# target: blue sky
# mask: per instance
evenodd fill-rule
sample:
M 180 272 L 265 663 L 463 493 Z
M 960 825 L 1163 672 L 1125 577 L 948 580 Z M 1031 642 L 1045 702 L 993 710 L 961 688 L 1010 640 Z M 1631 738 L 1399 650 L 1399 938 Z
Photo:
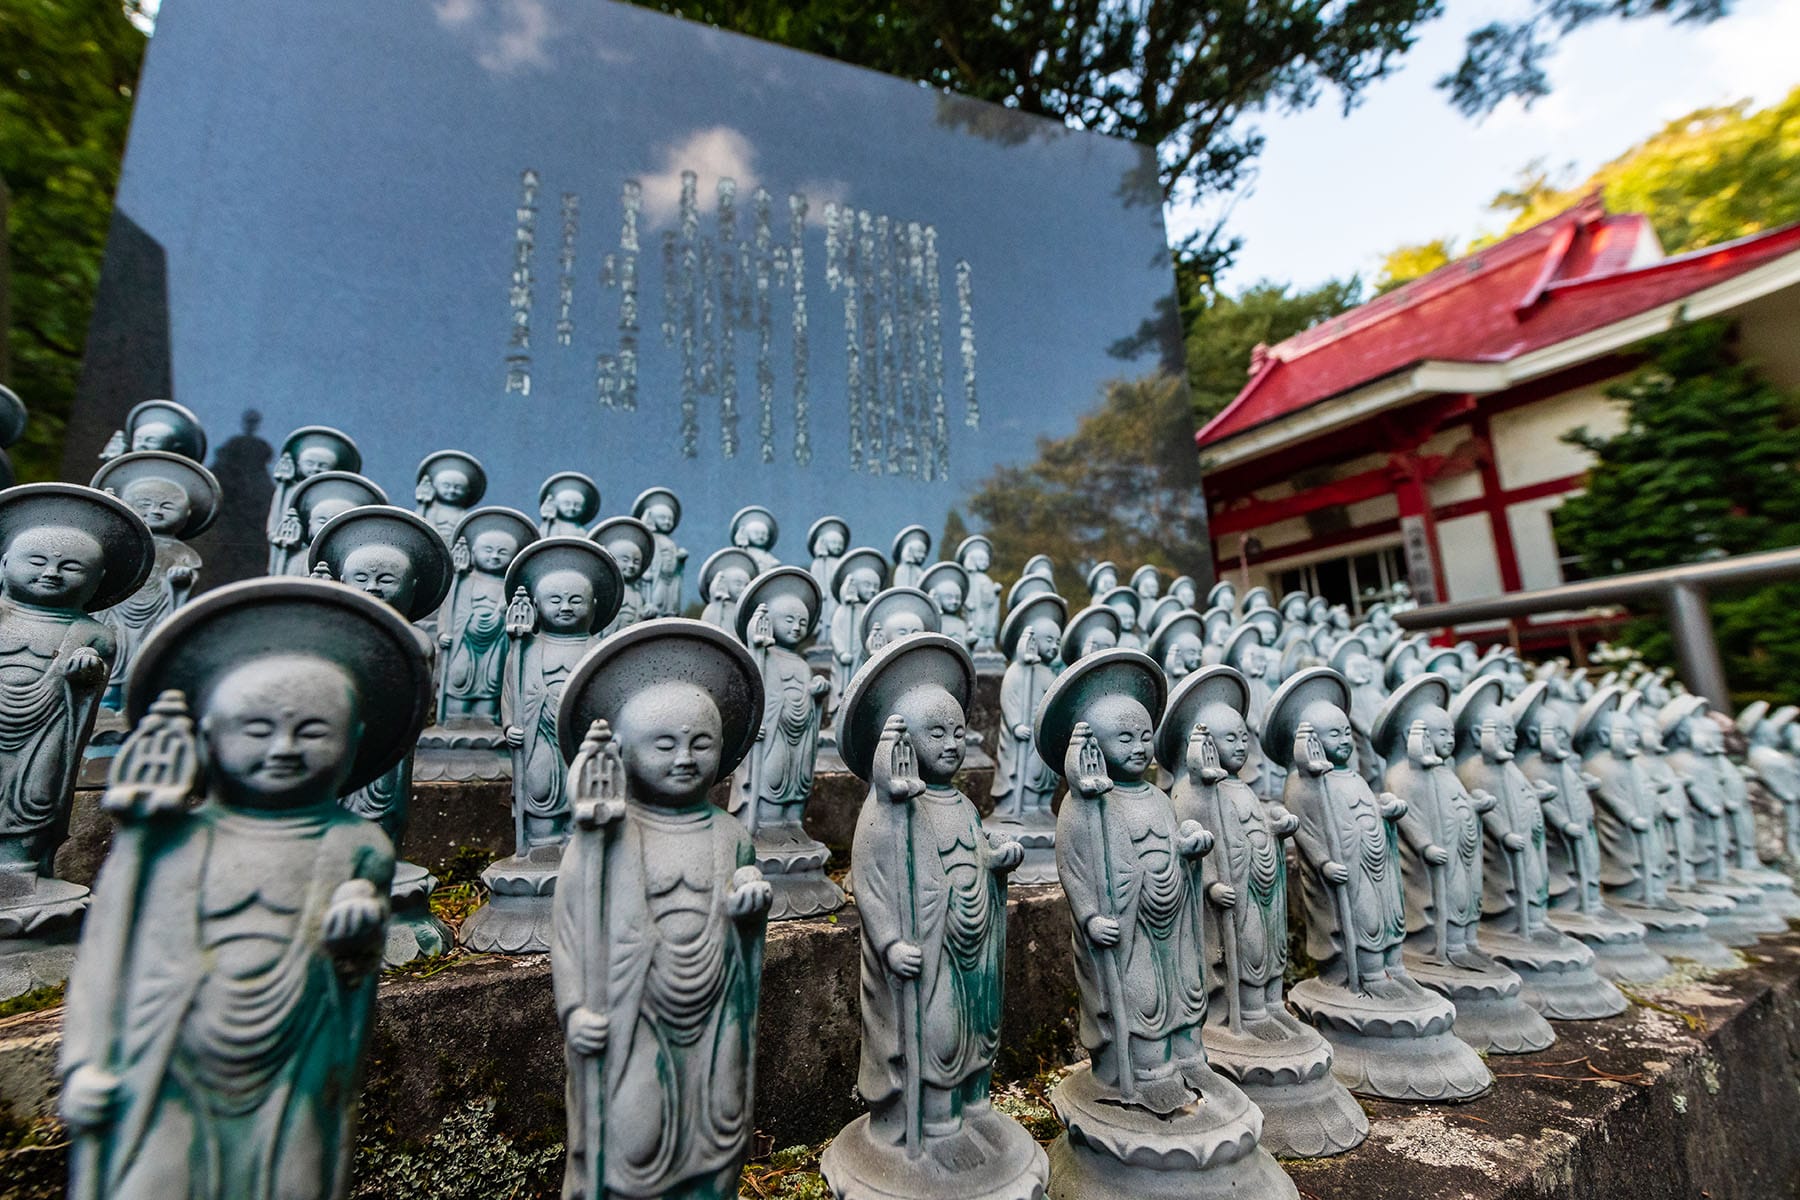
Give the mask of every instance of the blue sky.
M 1552 166 L 1574 163 L 1569 179 L 1579 179 L 1667 121 L 1701 106 L 1750 97 L 1760 106 L 1778 99 L 1800 80 L 1800 1 L 1737 0 L 1732 15 L 1709 26 L 1676 26 L 1655 18 L 1629 22 L 1601 21 L 1565 39 L 1548 68 L 1555 92 L 1528 110 L 1510 103 L 1479 124 L 1457 114 L 1432 84 L 1458 61 L 1466 34 L 1488 20 L 1525 10 L 1524 0 L 1449 0 L 1447 16 L 1427 26 L 1401 71 L 1370 88 L 1363 103 L 1346 117 L 1330 96 L 1303 114 L 1265 116 L 1257 122 L 1268 138 L 1254 184 L 1230 198 L 1230 228 L 1247 243 L 1225 284 L 1233 292 L 1264 278 L 1307 285 L 1360 272 L 1369 281 L 1388 249 L 1441 236 L 1465 239 L 1503 223 L 1486 205 L 1531 160 L 1542 157 Z M 1217 204 L 1196 212 L 1177 210 L 1168 213 L 1171 238 L 1212 220 Z

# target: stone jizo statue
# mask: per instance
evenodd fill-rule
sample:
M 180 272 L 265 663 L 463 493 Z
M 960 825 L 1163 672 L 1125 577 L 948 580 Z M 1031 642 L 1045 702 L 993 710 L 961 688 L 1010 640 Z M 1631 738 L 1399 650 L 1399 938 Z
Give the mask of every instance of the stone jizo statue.
M 621 516 L 601 521 L 588 534 L 589 539 L 607 550 L 620 568 L 623 586 L 619 610 L 603 630 L 601 635 L 608 636 L 645 618 L 646 602 L 642 586 L 646 567 L 655 554 L 654 534 L 647 524 L 637 518 Z
M 540 486 L 538 497 L 538 536 L 583 536 L 599 514 L 602 501 L 600 489 L 591 477 L 577 471 L 563 471 L 552 475 Z
M 994 752 L 995 769 L 990 790 L 994 808 L 983 823 L 989 830 L 1020 843 L 1025 856 L 1012 876 L 1013 883 L 1031 885 L 1056 883 L 1054 796 L 1058 775 L 1037 753 L 1033 724 L 1039 705 L 1053 683 L 1067 608 L 1061 597 L 1040 593 L 1008 613 L 999 642 L 1009 660 L 1000 687 L 1000 720 Z
M 1185 608 L 1199 609 L 1199 595 L 1196 582 L 1190 575 L 1178 575 L 1170 585 L 1168 595 L 1175 599 Z
M 683 579 L 688 552 L 675 541 L 674 532 L 680 521 L 681 507 L 678 496 L 668 488 L 653 487 L 641 493 L 634 501 L 631 513 L 649 525 L 655 537 L 655 553 L 645 574 L 646 616 L 682 616 L 683 602 Z
M 1079 612 L 1065 624 L 1061 639 L 1061 666 L 1067 668 L 1086 655 L 1118 647 L 1121 628 L 1117 610 L 1109 606 L 1092 605 Z
M 1278 805 L 1265 805 L 1236 774 L 1247 764 L 1252 737 L 1243 716 L 1249 693 L 1243 677 L 1230 667 L 1215 665 L 1184 677 L 1174 688 L 1156 740 L 1159 763 L 1175 778 L 1170 800 L 1178 821 L 1196 821 L 1215 841 L 1200 865 L 1209 1001 L 1203 1037 L 1210 1066 L 1239 1086 L 1263 1113 L 1262 1147 L 1280 1157 L 1314 1157 L 1341 1153 L 1361 1143 L 1369 1132 L 1368 1118 L 1331 1071 L 1331 1049 L 1318 1032 L 1292 1015 L 1284 1001 L 1283 977 L 1288 963 L 1288 899 L 1285 844 L 1300 821 Z
M 438 626 L 440 656 L 438 722 L 453 725 L 498 725 L 503 666 L 507 654 L 505 576 L 518 552 L 536 539 L 536 530 L 529 518 L 517 510 L 495 506 L 468 513 L 451 536 L 451 558 L 455 577 Z
M 437 532 L 420 517 L 393 506 L 363 506 L 339 515 L 324 527 L 308 551 L 314 574 L 334 579 L 388 604 L 415 626 L 424 645 L 428 663 L 435 657 L 435 638 L 418 625 L 437 614 L 449 590 L 453 571 L 450 554 Z M 383 958 L 390 968 L 447 952 L 455 944 L 449 928 L 431 912 L 430 898 L 438 882 L 422 865 L 398 860 L 389 900 L 392 911 Z M 399 858 L 408 821 L 414 771 L 414 750 L 410 749 L 388 772 L 341 798 L 341 804 L 351 813 L 382 826 Z
M 830 849 L 806 832 L 802 823 L 813 786 L 818 746 L 830 689 L 828 677 L 814 674 L 801 649 L 812 637 L 822 602 L 816 582 L 808 571 L 797 567 L 779 567 L 751 581 L 739 607 L 736 634 L 755 660 L 762 684 L 762 707 L 757 715 L 758 737 L 733 780 L 732 809 L 748 827 L 754 840 L 757 864 L 775 892 L 770 920 L 817 916 L 836 911 L 845 902 L 842 890 L 825 875 Z
M 1755 701 L 1737 716 L 1738 729 L 1748 741 L 1746 769 L 1759 779 L 1781 805 L 1784 817 L 1783 843 L 1786 856 L 1790 863 L 1800 863 L 1800 758 L 1789 741 L 1789 735 L 1797 728 L 1793 720 L 1800 715 L 1800 708 L 1790 705 L 1771 711 L 1766 701 Z
M 1020 847 L 984 832 L 975 806 L 951 784 L 966 755 L 966 708 L 974 689 L 974 667 L 966 647 L 940 634 L 919 633 L 884 646 L 859 670 L 846 691 L 837 730 L 840 753 L 852 772 L 871 783 L 855 831 L 852 871 L 861 923 L 861 1061 L 856 1088 L 870 1111 L 844 1127 L 821 1157 L 821 1170 L 834 1196 L 849 1200 L 933 1200 L 953 1185 L 958 1194 L 995 1200 L 1035 1200 L 1044 1194 L 1049 1172 L 1044 1153 L 1017 1122 L 993 1109 L 989 1094 L 1003 1010 L 1006 875 L 1022 861 Z
M 1644 927 L 1607 907 L 1601 893 L 1601 864 L 1590 785 L 1599 781 L 1583 772 L 1573 750 L 1569 719 L 1564 702 L 1553 696 L 1547 682 L 1534 682 L 1508 705 L 1508 715 L 1520 738 L 1514 759 L 1528 780 L 1539 788 L 1545 818 L 1549 908 L 1545 918 L 1552 927 L 1579 940 L 1595 953 L 1595 969 L 1606 978 L 1633 983 L 1651 983 L 1669 974 L 1670 962 L 1646 947 Z
M 744 589 L 760 569 L 755 559 L 744 548 L 726 547 L 711 554 L 701 566 L 698 579 L 700 590 L 706 601 L 701 620 L 729 631 L 735 627 L 738 604 Z
M 284 441 L 272 471 L 274 484 L 266 526 L 266 534 L 271 546 L 268 574 L 281 574 L 286 555 L 277 540 L 289 508 L 292 491 L 302 481 L 325 472 L 359 473 L 363 467 L 359 447 L 347 434 L 327 426 L 306 426 L 292 431 Z
M 985 535 L 976 534 L 965 538 L 956 548 L 955 559 L 967 572 L 969 580 L 967 603 L 968 619 L 974 638 L 974 651 L 978 657 L 996 654 L 1000 623 L 1000 592 L 998 584 L 988 573 L 992 568 L 993 545 Z
M 923 632 L 942 633 L 940 611 L 928 595 L 918 588 L 895 586 L 886 589 L 872 599 L 861 613 L 860 638 L 864 662 L 886 644 Z
M 1455 769 L 1456 738 L 1449 686 L 1440 674 L 1426 673 L 1408 681 L 1384 703 L 1373 729 L 1374 746 L 1388 764 L 1384 785 L 1406 806 L 1397 819 L 1406 905 L 1407 942 L 1404 961 L 1411 978 L 1451 1000 L 1456 1009 L 1456 1035 L 1485 1053 L 1529 1053 L 1547 1048 L 1556 1039 L 1546 1020 L 1521 998 L 1520 976 L 1488 954 L 1479 941 L 1488 863 L 1484 854 L 1483 822 L 1497 804 L 1492 793 L 1468 790 Z
M 430 671 L 417 632 L 386 604 L 341 585 L 310 579 L 258 579 L 217 589 L 180 610 L 147 642 L 132 669 L 127 710 L 136 727 L 116 757 L 102 805 L 118 823 L 86 927 L 65 1011 L 60 1110 L 72 1133 L 70 1195 L 120 1198 L 193 1197 L 205 1200 L 329 1200 L 348 1191 L 364 1043 L 371 1021 L 393 866 L 392 846 L 380 827 L 341 808 L 337 800 L 387 773 L 411 747 L 430 710 Z
M 1021 568 L 1021 576 L 1037 574 L 1051 580 L 1054 591 L 1054 563 L 1050 556 L 1046 554 L 1038 553 L 1028 558 Z
M 186 542 L 209 528 L 217 517 L 223 496 L 218 481 L 204 466 L 189 458 L 164 451 L 132 451 L 108 461 L 95 476 L 90 486 L 116 495 L 141 516 L 153 536 L 156 558 L 148 579 L 133 595 L 98 615 L 112 631 L 118 648 L 103 703 L 115 710 L 122 707 L 124 684 L 131 660 L 149 633 L 190 598 L 198 581 L 202 558 Z
M 514 854 L 489 866 L 482 876 L 491 893 L 490 903 L 472 913 L 458 932 L 464 945 L 478 952 L 545 953 L 549 948 L 550 903 L 562 850 L 569 836 L 570 804 L 566 788 L 566 757 L 559 741 L 558 712 L 569 677 L 617 611 L 624 584 L 618 568 L 606 550 L 584 538 L 544 538 L 518 553 L 506 575 L 508 652 L 505 662 L 501 708 L 504 735 L 512 755 Z
M 387 504 L 386 494 L 374 483 L 359 475 L 338 471 L 327 471 L 308 477 L 295 484 L 288 496 L 289 507 L 272 539 L 272 574 L 303 576 L 309 573 L 307 562 L 309 543 L 328 520 L 358 505 Z
M 1205 664 L 1205 625 L 1202 615 L 1192 610 L 1178 610 L 1165 618 L 1155 629 L 1148 642 L 1148 653 L 1164 672 L 1172 684 L 1202 668 Z
M 1206 608 L 1222 607 L 1235 617 L 1238 610 L 1239 595 L 1237 586 L 1228 579 L 1221 579 L 1208 590 Z
M 1104 603 L 1104 596 L 1119 585 L 1118 567 L 1111 560 L 1103 560 L 1090 568 L 1085 578 L 1085 582 L 1092 603 Z
M 600 643 L 568 681 L 559 718 L 574 825 L 555 890 L 552 974 L 567 1063 L 565 1197 L 734 1199 L 756 1126 L 752 1107 L 756 1022 L 770 887 L 757 869 L 750 835 L 736 819 L 710 804 L 707 792 L 752 749 L 762 702 L 760 680 L 748 653 L 728 633 L 701 622 L 672 618 L 640 622 Z
M 836 609 L 835 579 L 839 564 L 850 545 L 851 533 L 847 522 L 840 517 L 828 515 L 817 519 L 808 530 L 806 542 L 811 561 L 809 570 L 819 587 L 822 600 L 817 624 L 820 641 L 827 645 L 832 621 Z
M 98 457 L 108 461 L 128 452 L 158 451 L 176 454 L 201 464 L 206 458 L 207 440 L 203 426 L 198 417 L 186 407 L 166 399 L 154 399 L 138 403 L 128 412 L 124 427 L 113 434 Z
M 973 650 L 975 638 L 965 613 L 965 606 L 970 586 L 969 574 L 960 564 L 952 561 L 935 563 L 925 571 L 918 586 L 930 597 L 938 612 L 941 632 L 960 641 Z
M 737 511 L 731 519 L 729 532 L 731 545 L 743 551 L 754 561 L 756 574 L 781 565 L 773 550 L 779 535 L 779 526 L 772 512 L 762 505 L 749 505 Z
M 1056 594 L 1055 582 L 1049 574 L 1035 573 L 1027 573 L 1020 576 L 1008 590 L 1006 598 L 1005 611 L 1009 612 L 1036 594 Z
M 1282 803 L 1301 821 L 1294 835 L 1300 862 L 1307 950 L 1320 972 L 1291 989 L 1288 1002 L 1332 1044 L 1334 1073 L 1353 1093 L 1390 1099 L 1439 1102 L 1469 1099 L 1487 1090 L 1493 1078 L 1473 1049 L 1454 1034 L 1455 1011 L 1450 1002 L 1414 981 L 1401 960 L 1407 922 L 1396 822 L 1406 813 L 1406 801 L 1386 792 L 1377 798 L 1353 767 L 1354 743 L 1348 713 L 1349 685 L 1329 668 L 1307 668 L 1281 684 L 1268 709 L 1264 743 L 1272 759 L 1289 770 Z
M 68 975 L 73 928 L 88 904 L 88 889 L 54 877 L 54 857 L 67 832 L 78 769 L 119 647 L 113 629 L 92 615 L 137 593 L 154 568 L 156 550 L 152 533 L 132 508 L 108 493 L 72 485 L 42 482 L 0 490 L 0 999 L 60 982 Z
M 421 461 L 417 470 L 414 496 L 418 514 L 436 529 L 447 545 L 463 517 L 480 503 L 486 491 L 487 481 L 482 464 L 470 454 L 456 450 L 443 450 L 430 455 Z
M 1162 595 L 1162 578 L 1160 570 L 1152 564 L 1145 564 L 1138 567 L 1133 573 L 1130 579 L 1130 585 L 1139 598 L 1141 608 L 1146 614 Z
M 931 535 L 923 526 L 911 525 L 901 530 L 894 538 L 891 549 L 891 558 L 893 563 L 892 584 L 897 587 L 918 587 L 924 575 L 932 543 Z
M 1056 679 L 1034 721 L 1038 752 L 1059 764 L 1070 789 L 1057 818 L 1059 874 L 1071 913 L 1081 1039 L 1090 1057 L 1052 1090 L 1052 1104 L 1069 1131 L 1051 1147 L 1055 1195 L 1157 1194 L 1171 1190 L 1176 1178 L 1186 1194 L 1232 1193 L 1277 1197 L 1298 1194 L 1258 1139 L 1262 1115 L 1237 1087 L 1209 1068 L 1200 1032 L 1208 1014 L 1202 938 L 1203 881 L 1199 861 L 1213 846 L 1213 835 L 1192 819 L 1179 821 L 1167 795 L 1145 779 L 1154 769 L 1155 722 L 1162 715 L 1167 685 L 1158 665 L 1140 652 L 1118 648 L 1085 657 Z
M 830 708 L 836 712 L 842 695 L 850 679 L 863 662 L 866 654 L 861 638 L 862 616 L 867 607 L 887 585 L 889 563 L 885 555 L 872 547 L 860 547 L 847 552 L 840 562 L 834 578 L 834 598 L 837 603 L 827 635 L 832 651 L 831 693 Z

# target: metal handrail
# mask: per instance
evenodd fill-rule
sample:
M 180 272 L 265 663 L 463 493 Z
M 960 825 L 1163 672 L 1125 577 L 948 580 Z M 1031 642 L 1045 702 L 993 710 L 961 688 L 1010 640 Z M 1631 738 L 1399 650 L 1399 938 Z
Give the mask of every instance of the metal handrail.
M 1800 578 L 1800 546 L 1578 582 L 1540 590 L 1425 606 L 1393 614 L 1397 624 L 1408 630 L 1447 628 L 1467 623 L 1621 604 L 1651 596 L 1661 601 L 1667 610 L 1683 680 L 1690 690 L 1702 695 L 1723 711 L 1729 711 L 1730 698 L 1713 632 L 1707 597 L 1709 589 Z

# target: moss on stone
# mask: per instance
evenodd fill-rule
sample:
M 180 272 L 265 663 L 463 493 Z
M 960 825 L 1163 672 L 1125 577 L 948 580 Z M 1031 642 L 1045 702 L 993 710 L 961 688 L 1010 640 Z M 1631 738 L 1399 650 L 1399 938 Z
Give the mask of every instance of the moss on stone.
M 61 1006 L 66 988 L 65 982 L 56 984 L 40 987 L 0 1002 L 0 1019 L 44 1010 Z

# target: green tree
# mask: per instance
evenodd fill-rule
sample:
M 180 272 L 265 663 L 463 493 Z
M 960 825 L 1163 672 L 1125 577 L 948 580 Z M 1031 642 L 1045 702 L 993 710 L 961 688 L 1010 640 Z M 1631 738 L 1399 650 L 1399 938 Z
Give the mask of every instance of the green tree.
M 1189 394 L 1197 426 L 1203 424 L 1223 409 L 1244 387 L 1256 345 L 1272 346 L 1305 329 L 1356 306 L 1362 300 L 1362 283 L 1355 278 L 1329 281 L 1310 289 L 1295 290 L 1289 286 L 1263 280 L 1235 296 L 1196 289 L 1193 303 L 1184 307 Z
M 969 498 L 966 506 L 995 544 L 996 577 L 1009 584 L 1026 557 L 1045 552 L 1056 562 L 1064 591 L 1093 562 L 1109 558 L 1122 564 L 1154 563 L 1178 573 L 1203 574 L 1211 562 L 1197 459 L 1192 445 L 1192 418 L 1181 379 L 1158 374 L 1109 384 L 1098 409 L 1081 419 L 1074 434 L 1060 439 L 1039 438 L 1037 460 L 1028 465 L 999 467 Z
M 32 412 L 24 442 L 12 451 L 21 480 L 55 477 L 65 421 L 72 403 L 131 111 L 131 99 L 147 38 L 130 20 L 136 0 L 9 0 L 0 7 L 0 174 L 11 194 L 6 231 L 10 247 L 12 325 L 8 331 L 13 385 Z
M 1595 455 L 1584 493 L 1565 501 L 1554 517 L 1559 546 L 1598 576 L 1800 544 L 1800 399 L 1772 386 L 1735 353 L 1731 325 L 1709 320 L 1680 327 L 1644 345 L 1647 361 L 1630 379 L 1608 391 L 1626 406 L 1626 428 L 1608 437 L 1577 429 L 1564 438 Z M 1800 588 L 1784 585 L 1714 598 L 1715 624 L 1733 691 L 1793 697 L 1800 670 Z M 1673 662 L 1673 650 L 1661 612 L 1628 624 L 1623 639 L 1655 662 Z

